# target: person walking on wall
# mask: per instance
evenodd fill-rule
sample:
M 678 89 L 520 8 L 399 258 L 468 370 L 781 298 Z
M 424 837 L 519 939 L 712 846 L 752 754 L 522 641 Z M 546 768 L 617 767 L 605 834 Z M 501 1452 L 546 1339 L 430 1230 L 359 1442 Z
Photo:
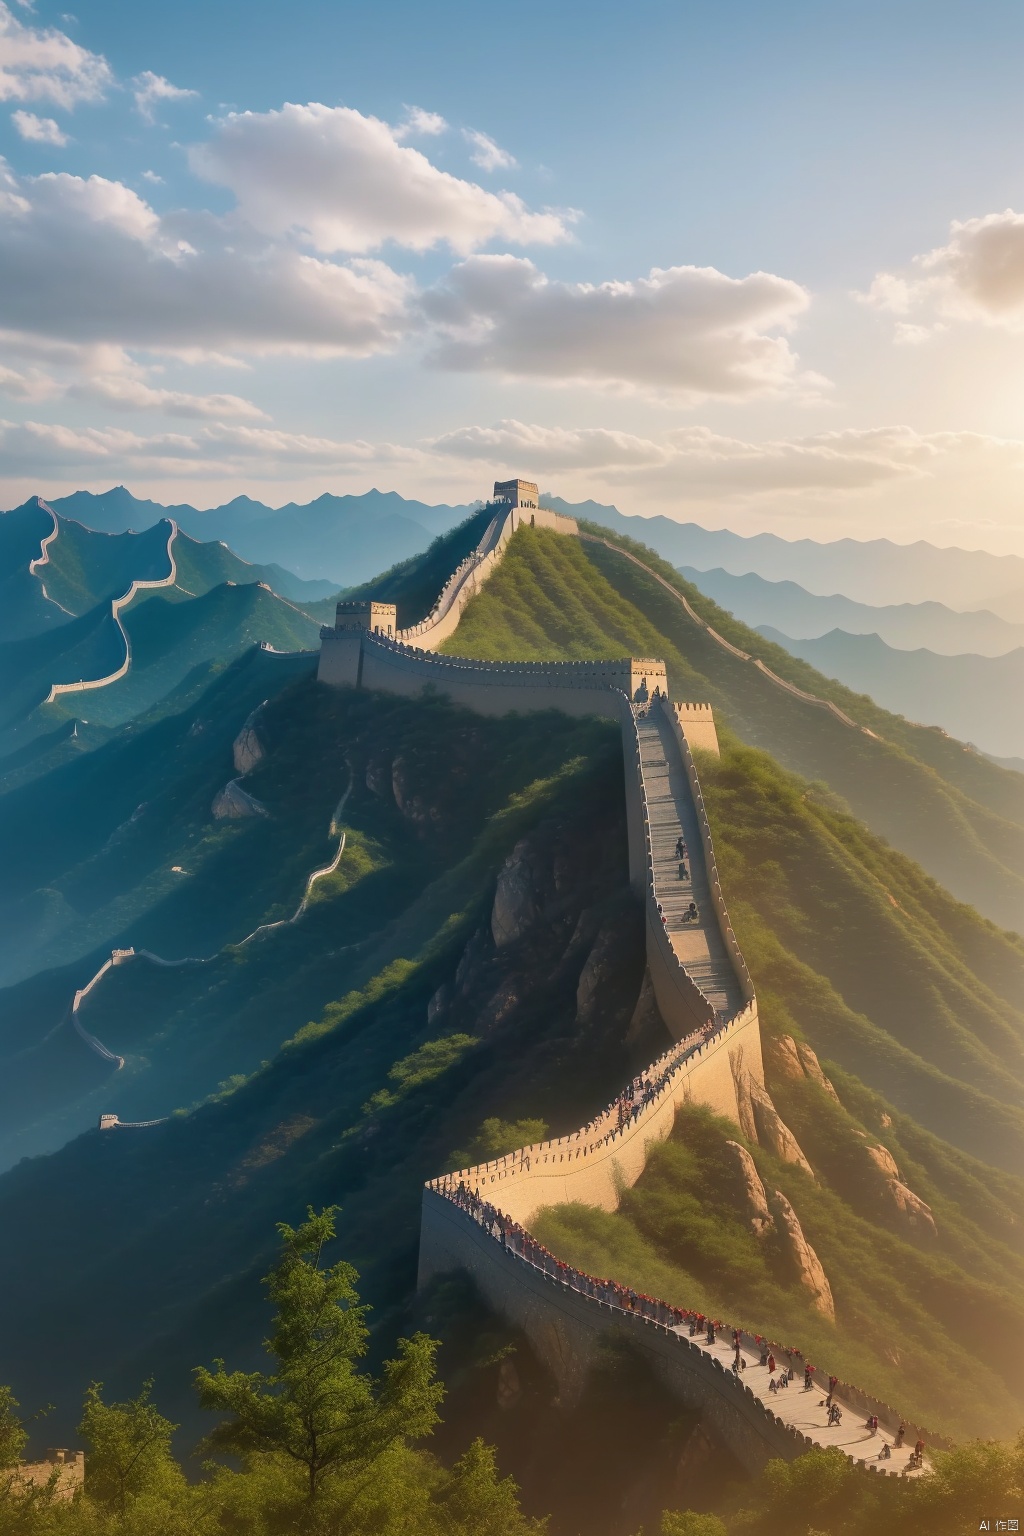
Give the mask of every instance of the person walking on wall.
M 905 1438 L 906 1432 L 906 1428 L 905 1424 L 901 1422 L 896 1437 L 894 1444 L 897 1449 L 902 1448 Z

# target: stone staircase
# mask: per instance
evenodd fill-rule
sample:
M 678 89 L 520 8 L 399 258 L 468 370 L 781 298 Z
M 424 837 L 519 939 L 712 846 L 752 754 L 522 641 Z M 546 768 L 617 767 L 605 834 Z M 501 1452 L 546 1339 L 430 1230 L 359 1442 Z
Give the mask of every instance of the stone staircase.
M 688 974 L 712 1004 L 720 1021 L 734 1017 L 745 1006 L 745 998 L 731 960 L 725 948 L 714 910 L 695 805 L 678 746 L 670 724 L 657 703 L 636 718 L 653 856 L 655 893 L 663 913 L 672 947 Z M 677 856 L 676 844 L 681 832 L 687 849 L 684 861 Z M 685 916 L 691 902 L 695 902 L 699 913 L 696 923 Z

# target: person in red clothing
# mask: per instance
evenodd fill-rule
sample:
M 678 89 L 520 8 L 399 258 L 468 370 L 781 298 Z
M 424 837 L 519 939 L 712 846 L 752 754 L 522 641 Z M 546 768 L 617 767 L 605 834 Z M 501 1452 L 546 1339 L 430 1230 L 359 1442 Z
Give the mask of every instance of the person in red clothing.
M 805 1363 L 804 1372 L 804 1390 L 809 1391 L 813 1384 L 812 1379 L 816 1369 L 811 1363 Z
M 773 1353 L 769 1351 L 766 1363 L 770 1374 L 773 1375 L 776 1369 L 776 1361 Z

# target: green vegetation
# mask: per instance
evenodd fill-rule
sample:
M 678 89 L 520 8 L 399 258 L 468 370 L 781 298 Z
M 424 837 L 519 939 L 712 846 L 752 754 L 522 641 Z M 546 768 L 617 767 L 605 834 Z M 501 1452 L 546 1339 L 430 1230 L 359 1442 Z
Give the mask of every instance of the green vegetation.
M 435 538 L 425 551 L 394 566 L 373 580 L 338 594 L 347 600 L 374 599 L 396 603 L 398 628 L 406 628 L 419 622 L 429 613 L 452 572 L 477 546 L 494 514 L 494 507 L 483 508 L 446 533 Z M 335 598 L 316 605 L 307 605 L 310 612 L 323 613 L 323 622 L 333 623 Z
M 72 520 L 60 518 L 58 536 L 47 546 L 48 559 L 38 572 L 50 600 L 71 614 L 82 616 L 98 605 L 125 594 L 134 580 L 158 580 L 169 576 L 170 566 L 167 551 L 170 523 L 165 520 L 140 533 L 109 534 L 96 532 Z
M 157 1532 L 185 1536 L 219 1536 L 234 1531 L 264 1535 L 361 1536 L 369 1530 L 395 1536 L 539 1536 L 545 1525 L 521 1514 L 515 1484 L 498 1476 L 493 1451 L 476 1439 L 449 1470 L 419 1447 L 435 1428 L 444 1391 L 435 1374 L 435 1342 L 422 1333 L 399 1340 L 396 1357 L 385 1363 L 379 1381 L 358 1367 L 367 1349 L 366 1309 L 356 1291 L 357 1272 L 342 1260 L 326 1266 L 325 1251 L 335 1236 L 334 1210 L 318 1212 L 311 1210 L 297 1228 L 279 1225 L 283 1251 L 264 1281 L 275 1312 L 266 1346 L 273 1369 L 228 1372 L 222 1361 L 194 1372 L 201 1407 L 221 1416 L 205 1440 L 205 1450 L 220 1459 L 207 1464 L 205 1480 L 189 1485 L 171 1450 L 174 1426 L 153 1406 L 150 1383 L 131 1401 L 107 1403 L 95 1382 L 86 1393 L 79 1433 L 88 1447 L 86 1484 L 69 1499 L 57 1472 L 48 1484 L 30 1491 L 16 1476 L 25 1435 L 9 1392 L 2 1397 L 7 1424 L 0 1431 L 0 1531 L 6 1536 L 142 1536 Z
M 789 695 L 752 666 L 727 652 L 690 618 L 672 595 L 615 549 L 524 527 L 516 533 L 495 576 L 468 606 L 456 635 L 441 648 L 447 652 L 487 659 L 578 659 L 651 654 L 665 658 L 673 698 L 711 701 L 717 720 L 803 777 L 828 784 L 868 826 L 918 862 L 957 895 L 1006 927 L 1024 927 L 1024 781 L 932 730 L 915 727 L 853 696 L 731 619 L 644 546 L 630 547 L 735 644 L 761 657 L 780 674 L 821 697 L 832 697 L 877 735 L 851 730 L 825 711 Z

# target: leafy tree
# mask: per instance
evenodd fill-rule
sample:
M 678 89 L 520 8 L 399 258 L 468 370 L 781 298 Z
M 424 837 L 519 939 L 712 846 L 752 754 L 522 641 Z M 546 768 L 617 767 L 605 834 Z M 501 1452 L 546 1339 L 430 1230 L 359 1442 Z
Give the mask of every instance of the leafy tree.
M 715 1515 L 690 1511 L 665 1511 L 662 1516 L 659 1536 L 727 1536 L 727 1528 L 723 1521 Z
M 438 1536 L 543 1536 L 547 1523 L 524 1516 L 519 1507 L 517 1486 L 512 1478 L 499 1479 L 494 1449 L 477 1438 L 456 1464 L 445 1485 L 436 1498 L 436 1510 L 439 1517 Z
M 307 1502 L 315 1501 L 332 1474 L 364 1474 L 393 1447 L 431 1433 L 443 1391 L 434 1374 L 435 1343 L 422 1333 L 400 1341 L 397 1358 L 386 1363 L 381 1384 L 356 1368 L 367 1347 L 366 1307 L 359 1302 L 354 1268 L 343 1261 L 325 1267 L 323 1251 L 335 1234 L 335 1206 L 316 1214 L 311 1207 L 299 1228 L 279 1224 L 284 1253 L 264 1281 L 276 1311 L 273 1330 L 265 1346 L 277 1364 L 274 1372 L 227 1372 L 223 1360 L 195 1372 L 201 1405 L 227 1416 L 207 1438 L 210 1448 L 250 1458 L 270 1458 L 302 1469 Z
M 10 1388 L 0 1386 L 0 1469 L 10 1469 L 17 1465 L 21 1458 L 28 1436 L 19 1414 L 19 1405 Z
M 124 1516 L 131 1502 L 142 1494 L 173 1493 L 184 1487 L 184 1478 L 171 1450 L 171 1439 L 177 1427 L 161 1415 L 150 1399 L 152 1381 L 147 1381 L 136 1398 L 122 1403 L 104 1403 L 101 1383 L 93 1383 L 86 1392 L 79 1432 L 89 1447 L 87 1464 L 90 1499 Z

